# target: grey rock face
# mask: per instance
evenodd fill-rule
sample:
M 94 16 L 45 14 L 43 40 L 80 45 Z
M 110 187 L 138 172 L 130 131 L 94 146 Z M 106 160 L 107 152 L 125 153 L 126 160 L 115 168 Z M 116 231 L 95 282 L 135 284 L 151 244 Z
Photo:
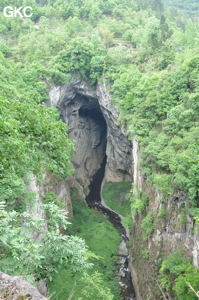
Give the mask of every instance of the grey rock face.
M 21 277 L 19 276 L 11 276 L 6 274 L 2 272 L 0 272 L 0 299 L 5 300 L 3 299 L 12 300 L 23 300 L 27 299 L 38 300 L 47 300 L 47 298 L 41 295 L 37 289 Z
M 43 183 L 38 184 L 36 181 L 36 177 L 32 174 L 29 174 L 28 178 L 30 182 L 27 186 L 27 190 L 30 191 L 35 192 L 36 196 L 35 203 L 32 203 L 25 208 L 27 212 L 36 214 L 45 220 L 46 216 L 44 211 L 41 207 L 43 204 L 43 197 L 49 192 L 54 192 L 56 198 L 60 200 L 64 205 L 64 209 L 68 212 L 68 217 L 70 218 L 73 216 L 72 207 L 68 183 L 65 181 L 57 182 L 50 171 L 46 170 L 45 174 L 43 174 Z
M 131 180 L 132 170 L 132 143 L 128 140 L 124 130 L 118 123 L 118 118 L 119 114 L 112 104 L 107 88 L 105 84 L 101 84 L 97 86 L 96 91 L 85 82 L 80 79 L 71 78 L 70 84 L 53 88 L 50 93 L 51 103 L 59 109 L 62 120 L 68 124 L 68 129 L 69 137 L 76 141 L 76 152 L 72 160 L 76 171 L 75 177 L 82 180 L 84 187 L 88 186 L 93 176 L 99 168 L 106 154 L 107 160 L 105 176 L 107 181 L 126 181 Z

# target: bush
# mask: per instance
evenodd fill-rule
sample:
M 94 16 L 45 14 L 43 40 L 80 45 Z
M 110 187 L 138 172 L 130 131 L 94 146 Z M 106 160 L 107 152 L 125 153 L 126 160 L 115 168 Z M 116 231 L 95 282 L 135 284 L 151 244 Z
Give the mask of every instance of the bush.
M 51 191 L 49 192 L 43 197 L 44 203 L 44 204 L 48 204 L 53 203 L 57 205 L 58 207 L 62 208 L 64 205 L 65 204 L 61 201 L 55 198 L 57 197 L 55 196 L 54 192 Z
M 159 272 L 161 275 L 161 285 L 163 289 L 168 290 L 172 290 L 176 293 L 179 300 L 197 300 L 198 298 L 188 285 L 189 282 L 193 288 L 198 292 L 199 280 L 199 275 L 198 271 L 191 263 L 187 258 L 183 256 L 183 252 L 180 250 L 178 250 L 173 253 L 163 262 Z
M 132 195 L 132 200 L 131 209 L 133 213 L 137 213 L 139 214 L 144 211 L 145 208 L 148 204 L 148 196 L 141 191 L 137 189 L 135 193 L 135 194 Z
M 154 230 L 153 220 L 154 221 L 153 213 L 151 210 L 147 215 L 142 221 L 141 227 L 143 230 L 143 239 L 146 241 L 150 235 L 151 235 Z
M 167 214 L 167 212 L 165 208 L 162 208 L 159 210 L 158 217 L 162 218 L 166 218 Z

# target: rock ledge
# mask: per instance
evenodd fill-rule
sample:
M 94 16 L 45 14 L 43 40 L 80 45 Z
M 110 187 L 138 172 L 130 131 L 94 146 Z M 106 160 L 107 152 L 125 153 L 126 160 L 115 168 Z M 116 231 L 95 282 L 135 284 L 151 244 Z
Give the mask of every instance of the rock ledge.
M 11 276 L 6 274 L 2 272 L 0 272 L 0 299 L 3 300 L 47 300 L 49 299 L 43 296 L 42 296 L 36 288 L 20 276 Z

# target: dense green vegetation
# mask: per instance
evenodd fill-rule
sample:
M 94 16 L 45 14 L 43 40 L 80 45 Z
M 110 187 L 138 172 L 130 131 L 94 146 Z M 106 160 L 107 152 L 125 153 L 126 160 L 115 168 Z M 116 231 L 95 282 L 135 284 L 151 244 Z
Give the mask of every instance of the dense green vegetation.
M 172 6 L 178 8 L 184 12 L 186 15 L 186 13 L 190 16 L 194 17 L 198 17 L 199 11 L 199 4 L 197 0 L 166 0 L 166 4 L 169 6 Z
M 128 201 L 127 196 L 131 187 L 131 183 L 129 182 L 108 182 L 106 183 L 105 183 L 103 188 L 102 195 L 106 204 L 112 209 L 119 213 L 120 214 L 125 217 L 129 214 L 130 210 L 130 201 Z
M 70 269 L 73 274 L 85 269 L 92 267 L 92 264 L 88 262 L 89 257 L 94 256 L 87 249 L 84 241 L 76 236 L 60 235 L 60 228 L 67 230 L 66 229 L 69 223 L 66 218 L 67 212 L 58 208 L 58 206 L 54 204 L 46 204 L 42 206 L 48 216 L 47 220 L 41 217 L 36 214 L 24 212 L 25 213 L 17 213 L 16 211 L 8 212 L 5 209 L 7 205 L 0 203 L 0 228 L 1 242 L 0 246 L 1 252 L 1 259 L 0 263 L 2 271 L 11 275 L 22 275 L 28 280 L 34 283 L 34 282 L 45 278 L 52 281 L 52 276 L 56 274 L 61 267 Z M 25 221 L 25 226 L 22 225 Z
M 159 272 L 160 276 L 161 285 L 163 289 L 170 292 L 171 288 L 175 291 L 179 298 L 176 299 L 189 300 L 197 300 L 198 298 L 196 294 L 198 290 L 199 275 L 198 271 L 185 256 L 184 257 L 182 251 L 178 250 L 173 253 L 163 262 Z M 189 283 L 193 289 L 194 290 L 190 289 Z M 172 294 L 172 297 L 175 297 L 175 294 Z
M 59 121 L 57 112 L 52 108 L 46 108 L 44 103 L 48 98 L 48 93 L 52 86 L 69 82 L 71 76 L 80 76 L 90 81 L 93 86 L 102 81 L 108 82 L 114 103 L 120 112 L 120 121 L 128 126 L 130 139 L 136 138 L 140 143 L 142 173 L 147 184 L 156 188 L 162 193 L 161 201 L 165 205 L 174 192 L 182 191 L 189 200 L 189 205 L 181 213 L 181 223 L 185 222 L 188 209 L 193 216 L 199 217 L 199 166 L 198 162 L 199 146 L 199 89 L 199 51 L 198 2 L 185 0 L 167 0 L 164 7 L 162 0 L 56 0 L 20 0 L 14 1 L 0 0 L 0 11 L 6 6 L 32 6 L 34 15 L 30 18 L 7 18 L 0 14 L 0 91 L 0 201 L 5 201 L 7 205 L 1 220 L 8 222 L 13 209 L 15 218 L 23 218 L 26 204 L 34 201 L 34 194 L 26 191 L 28 174 L 33 173 L 40 181 L 42 172 L 46 169 L 51 170 L 58 180 L 67 176 L 71 172 L 70 157 L 74 147 L 73 142 L 68 139 L 66 125 Z M 84 219 L 90 215 L 78 201 L 74 206 L 79 219 L 74 219 L 71 232 L 85 238 L 91 250 L 98 255 L 103 256 L 101 247 L 110 244 L 102 234 L 111 230 L 106 223 L 100 222 L 88 230 Z M 143 237 L 146 241 L 154 230 L 154 217 L 148 206 L 148 198 L 138 190 L 131 199 L 131 213 L 143 215 L 142 227 Z M 113 277 L 112 259 L 104 258 L 105 265 L 101 260 L 95 261 L 95 268 L 101 275 L 93 271 L 92 275 L 96 282 L 103 280 L 103 285 L 116 293 L 116 289 L 108 284 L 109 279 Z M 128 217 L 129 203 L 120 206 L 120 199 L 115 196 L 115 185 L 105 186 L 104 192 L 107 196 L 108 205 Z M 182 295 L 183 288 L 181 279 L 188 274 L 194 279 L 193 286 L 197 285 L 199 280 L 192 269 L 189 273 L 183 272 L 174 275 L 172 270 L 168 268 L 170 278 L 175 275 L 179 278 L 174 288 L 176 297 L 187 300 L 192 299 L 189 293 Z M 52 194 L 45 197 L 45 202 L 58 204 Z M 74 289 L 72 276 L 69 290 L 67 296 Z M 101 241 L 94 242 L 94 236 L 101 236 Z M 6 246 L 2 240 L 0 247 L 2 251 Z M 163 208 L 159 217 L 167 215 Z M 116 248 L 105 250 L 115 254 Z M 85 297 L 83 289 L 82 294 L 78 292 L 78 297 Z M 111 268 L 105 273 L 106 264 Z M 17 234 L 12 227 L 13 237 Z M 9 257 L 14 257 L 10 249 Z M 88 278 L 82 280 L 90 284 Z M 68 280 L 69 275 L 62 275 Z M 70 271 L 60 271 L 66 274 Z M 87 297 L 93 298 L 92 293 Z M 188 19 L 187 14 L 193 18 Z M 14 224 L 17 230 L 21 230 Z
M 89 248 L 98 258 L 93 260 L 94 268 L 88 270 L 89 277 L 91 278 L 90 282 L 81 274 L 78 276 L 73 276 L 70 270 L 62 270 L 54 277 L 52 282 L 50 285 L 50 292 L 56 292 L 52 299 L 66 300 L 73 291 L 73 295 L 71 299 L 79 299 L 85 295 L 84 287 L 87 292 L 86 299 L 94 299 L 93 294 L 98 299 L 107 300 L 111 290 L 113 295 L 113 299 L 120 299 L 119 292 L 119 286 L 116 278 L 115 277 L 115 265 L 118 259 L 118 249 L 121 238 L 111 223 L 106 220 L 104 216 L 97 212 L 89 209 L 83 201 L 79 200 L 78 191 L 73 190 L 72 195 L 74 213 L 74 217 L 71 221 L 73 225 L 68 229 L 68 233 L 84 239 Z M 99 287 L 94 285 L 100 283 Z M 103 289 L 105 293 L 102 293 Z

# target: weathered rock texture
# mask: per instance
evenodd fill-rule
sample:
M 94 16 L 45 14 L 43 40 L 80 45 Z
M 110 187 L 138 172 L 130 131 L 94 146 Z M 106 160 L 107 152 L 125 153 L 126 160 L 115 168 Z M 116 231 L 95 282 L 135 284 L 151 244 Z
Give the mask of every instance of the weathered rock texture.
M 67 181 L 57 182 L 50 171 L 48 169 L 45 174 L 43 176 L 43 183 L 36 183 L 36 177 L 31 174 L 29 177 L 30 182 L 27 186 L 27 190 L 30 191 L 35 192 L 36 196 L 36 200 L 35 203 L 26 208 L 28 212 L 29 212 L 38 214 L 40 217 L 45 218 L 45 214 L 43 210 L 39 207 L 43 204 L 43 198 L 47 193 L 51 191 L 55 194 L 56 198 L 63 202 L 64 203 L 64 207 L 63 207 L 67 212 L 68 210 L 68 216 L 70 219 L 73 215 L 72 206 L 69 189 L 68 183 Z
M 149 205 L 148 210 L 153 211 L 154 221 L 154 232 L 145 242 L 142 237 L 141 223 L 146 214 L 145 212 L 139 215 L 133 216 L 136 222 L 135 223 L 133 231 L 131 233 L 131 254 L 134 258 L 132 265 L 131 263 L 133 282 L 136 290 L 137 282 L 140 289 L 140 294 L 137 298 L 138 300 L 150 298 L 156 300 L 163 299 L 162 295 L 157 283 L 158 274 L 157 273 L 161 265 L 161 262 L 165 259 L 172 253 L 178 249 L 183 249 L 186 256 L 192 259 L 193 263 L 196 267 L 199 267 L 199 234 L 198 227 L 190 216 L 186 210 L 188 203 L 187 195 L 180 191 L 177 191 L 169 197 L 164 197 L 160 191 L 146 184 L 144 179 L 141 174 L 141 168 L 139 164 L 139 146 L 135 138 L 133 144 L 134 174 L 134 187 L 137 188 L 149 196 Z M 163 207 L 166 213 L 165 217 L 158 216 L 158 214 Z M 187 219 L 182 220 L 181 215 L 182 209 L 186 211 Z M 146 255 L 146 251 L 148 251 L 148 255 Z
M 68 129 L 69 137 L 76 141 L 76 152 L 73 158 L 73 164 L 76 170 L 75 178 L 81 179 L 84 188 L 88 187 L 92 177 L 100 167 L 100 166 L 106 154 L 107 160 L 105 175 L 106 181 L 126 181 L 131 180 L 132 170 L 132 144 L 128 140 L 122 127 L 118 120 L 119 113 L 114 107 L 110 99 L 106 84 L 99 84 L 96 89 L 91 88 L 88 84 L 80 79 L 71 78 L 70 84 L 53 88 L 50 93 L 51 102 L 59 109 L 62 120 L 68 124 Z
M 11 276 L 6 274 L 2 272 L 0 272 L 0 299 L 5 300 L 48 300 L 47 298 L 41 295 L 37 289 L 21 277 L 19 276 Z

